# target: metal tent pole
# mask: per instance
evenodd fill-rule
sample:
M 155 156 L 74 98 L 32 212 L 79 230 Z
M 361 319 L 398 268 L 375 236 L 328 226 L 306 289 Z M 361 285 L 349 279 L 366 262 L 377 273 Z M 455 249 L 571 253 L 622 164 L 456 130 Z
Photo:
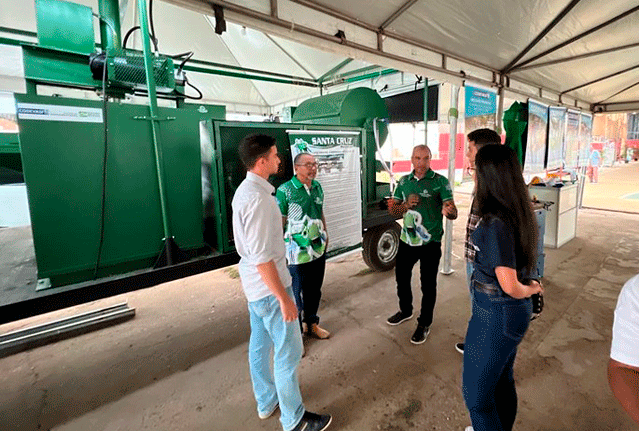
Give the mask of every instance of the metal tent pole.
M 455 85 L 451 85 L 451 107 L 449 111 L 449 121 L 450 127 L 448 163 L 448 179 L 454 192 L 455 172 L 456 139 L 457 131 L 458 107 L 459 87 Z M 454 271 L 451 266 L 453 221 L 446 218 L 446 223 L 444 241 L 444 249 L 443 253 L 444 259 L 443 266 L 441 272 L 446 275 L 451 275 Z
M 424 136 L 425 142 L 424 142 L 428 147 L 428 78 L 424 77 L 424 89 L 423 96 L 424 100 L 423 104 L 424 114 L 423 116 L 424 120 L 424 128 L 425 138 Z

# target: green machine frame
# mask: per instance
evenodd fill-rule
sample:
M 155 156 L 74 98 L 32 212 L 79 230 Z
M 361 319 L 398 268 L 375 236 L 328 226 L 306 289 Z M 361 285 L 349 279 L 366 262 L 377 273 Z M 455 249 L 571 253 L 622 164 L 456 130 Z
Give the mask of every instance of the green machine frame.
M 375 205 L 384 194 L 375 183 L 375 149 L 371 118 L 386 118 L 384 105 L 378 95 L 358 89 L 301 104 L 292 123 L 236 123 L 224 121 L 226 107 L 184 103 L 183 90 L 177 83 L 171 93 L 161 95 L 175 100 L 175 108 L 158 107 L 155 82 L 159 65 L 151 52 L 145 0 L 137 0 L 143 46 L 142 60 L 148 106 L 123 103 L 122 96 L 132 89 L 113 81 L 110 58 L 121 54 L 118 0 L 99 0 L 99 15 L 81 5 L 55 0 L 36 0 L 39 45 L 26 44 L 22 46 L 27 93 L 16 97 L 20 154 L 29 201 L 38 276 L 38 288 L 50 293 L 19 304 L 19 309 L 0 304 L 0 323 L 124 292 L 235 263 L 239 259 L 233 248 L 230 199 L 245 174 L 237 153 L 237 143 L 250 133 L 267 133 L 277 139 L 279 152 L 284 155 L 283 171 L 271 180 L 276 187 L 293 175 L 287 130 L 357 131 L 360 135 L 363 228 L 369 233 L 396 229 L 393 219 Z M 60 86 L 97 91 L 110 100 L 95 101 L 37 95 L 38 85 Z M 96 14 L 100 20 L 101 48 L 96 54 L 105 54 L 104 82 L 93 74 L 88 64 L 96 55 L 92 21 Z M 382 142 L 386 135 L 384 123 L 379 127 Z M 138 61 L 136 73 L 143 71 Z M 160 67 L 173 67 L 170 61 Z
M 145 0 L 137 1 L 144 50 L 142 54 L 134 53 L 140 61 L 128 65 L 144 83 L 148 98 L 148 106 L 123 103 L 120 99 L 131 90 L 112 81 L 116 67 L 112 59 L 118 55 L 130 55 L 120 48 L 119 6 L 117 0 L 99 0 L 99 15 L 86 6 L 56 0 L 36 0 L 38 45 L 26 44 L 22 46 L 27 94 L 16 96 L 21 161 L 28 193 L 40 289 L 93 280 L 153 266 L 173 265 L 209 250 L 203 238 L 203 214 L 200 148 L 198 125 L 201 119 L 225 118 L 225 106 L 186 104 L 178 85 L 172 93 L 162 95 L 175 100 L 176 108 L 158 107 L 155 82 L 158 77 L 158 60 L 151 52 Z M 49 85 L 101 91 L 113 100 L 100 102 L 37 95 L 37 85 Z M 101 52 L 104 56 L 104 82 L 96 77 L 89 64 Z M 100 19 L 101 51 L 96 51 L 94 36 L 94 15 Z M 173 86 L 173 64 L 169 57 L 163 64 Z

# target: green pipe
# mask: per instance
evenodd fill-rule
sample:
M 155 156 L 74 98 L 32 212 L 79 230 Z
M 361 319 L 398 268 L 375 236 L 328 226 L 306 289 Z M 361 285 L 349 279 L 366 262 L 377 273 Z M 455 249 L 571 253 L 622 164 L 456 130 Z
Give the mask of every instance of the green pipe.
M 207 61 L 194 59 L 190 59 L 188 63 L 205 65 L 209 66 L 220 67 L 229 69 L 234 70 L 257 73 L 270 76 L 283 78 L 287 78 L 291 80 L 298 81 L 302 81 L 310 83 L 315 83 L 318 81 L 308 78 L 295 76 L 293 75 L 282 74 L 273 72 L 262 71 L 260 70 L 229 65 Z
M 183 69 L 208 74 L 226 76 L 280 83 L 295 85 L 307 86 L 316 88 L 320 85 L 315 80 L 307 78 L 253 69 L 194 59 L 191 59 Z M 190 64 L 199 64 L 225 68 L 233 70 L 253 72 L 261 74 L 265 76 L 229 72 L 196 67 Z M 27 44 L 34 45 L 33 43 L 16 39 L 6 38 L 0 37 L 0 44 L 18 46 Z M 23 32 L 19 30 L 2 27 L 0 27 L 0 32 L 4 32 L 33 37 L 37 37 L 37 33 L 27 32 Z M 276 79 L 269 77 L 273 77 L 290 78 L 288 79 Z M 138 51 L 136 50 L 128 49 L 128 51 Z M 95 47 L 101 47 L 98 43 Z M 110 30 L 108 34 L 113 34 Z
M 324 82 L 327 78 L 331 77 L 335 74 L 340 70 L 353 61 L 352 57 L 347 59 L 341 62 L 336 66 L 321 76 L 317 79 L 320 83 Z
M 99 0 L 100 26 L 100 32 L 103 52 L 104 51 L 121 48 L 121 32 L 119 8 L 118 0 Z
M 391 74 L 398 73 L 399 71 L 395 69 L 383 69 L 385 70 L 364 75 L 357 76 L 350 78 L 346 78 L 343 82 L 351 83 L 353 82 L 357 82 L 368 79 Z
M 156 86 L 153 71 L 153 61 L 150 44 L 146 3 L 146 0 L 138 0 L 138 7 L 139 23 L 142 37 L 146 77 L 147 81 L 148 94 L 152 133 L 159 190 L 160 201 L 164 232 L 164 240 L 166 245 L 172 238 L 168 218 L 163 177 L 163 165 L 161 149 L 159 143 L 159 137 L 157 131 L 158 112 Z M 166 252 L 167 262 L 169 265 L 173 264 L 171 252 L 171 247 L 165 247 Z
M 358 69 L 343 73 L 335 76 L 333 79 L 341 79 L 361 73 L 378 68 L 380 67 L 376 65 L 370 65 L 372 66 L 368 66 Z
M 25 43 L 25 42 L 19 40 L 7 38 L 0 37 L 0 45 L 4 45 L 19 46 Z
M 24 36 L 35 37 L 37 37 L 37 33 L 23 30 L 16 29 L 0 26 L 0 32 L 8 33 L 13 34 Z
M 290 80 L 286 80 L 282 79 L 265 77 L 254 75 L 242 73 L 232 72 L 202 68 L 194 66 L 185 65 L 184 70 L 223 76 L 235 77 L 247 79 L 252 79 L 264 81 L 288 84 L 302 86 L 312 87 L 314 88 L 320 85 L 315 83 L 310 82 Z
M 326 87 L 328 87 L 346 83 L 351 83 L 373 78 L 377 77 L 392 74 L 400 72 L 395 69 L 384 69 L 384 70 L 363 75 L 351 77 L 352 78 L 345 78 L 341 77 L 331 82 L 323 85 Z M 374 66 L 375 69 L 379 66 Z

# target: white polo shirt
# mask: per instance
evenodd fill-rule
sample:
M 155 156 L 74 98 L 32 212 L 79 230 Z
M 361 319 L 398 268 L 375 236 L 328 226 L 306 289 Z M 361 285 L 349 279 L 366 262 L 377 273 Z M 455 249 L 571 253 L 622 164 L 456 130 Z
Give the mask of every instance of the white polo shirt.
M 257 265 L 273 261 L 276 267 L 281 281 L 284 287 L 290 286 L 292 281 L 290 274 L 287 268 L 285 256 L 286 252 L 283 236 L 282 217 L 273 194 L 275 189 L 268 181 L 253 173 L 247 171 L 247 176 L 237 189 L 232 201 L 233 216 L 232 221 L 235 246 L 238 253 L 241 257 L 238 268 L 244 292 L 249 302 L 257 301 L 273 293 L 263 281 L 257 269 Z
M 639 275 L 637 275 L 626 282 L 619 295 L 617 304 L 614 315 L 611 351 L 610 357 L 618 362 L 635 367 L 639 367 Z

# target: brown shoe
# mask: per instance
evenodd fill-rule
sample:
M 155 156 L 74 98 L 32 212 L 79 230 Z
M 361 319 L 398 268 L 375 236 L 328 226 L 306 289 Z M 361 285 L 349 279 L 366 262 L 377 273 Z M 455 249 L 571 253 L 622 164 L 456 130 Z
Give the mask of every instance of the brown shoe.
M 330 336 L 330 332 L 322 328 L 317 324 L 311 324 L 308 329 L 308 335 L 312 336 L 319 339 L 328 339 Z

